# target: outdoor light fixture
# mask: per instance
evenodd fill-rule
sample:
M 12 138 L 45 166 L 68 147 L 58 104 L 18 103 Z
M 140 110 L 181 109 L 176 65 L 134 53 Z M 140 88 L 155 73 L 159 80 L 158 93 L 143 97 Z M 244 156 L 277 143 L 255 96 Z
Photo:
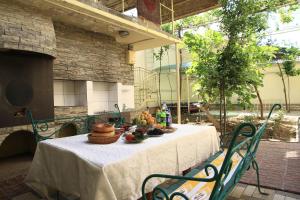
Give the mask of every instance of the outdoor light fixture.
M 129 32 L 125 30 L 121 30 L 117 33 L 119 33 L 119 36 L 124 38 L 128 36 L 129 36 Z

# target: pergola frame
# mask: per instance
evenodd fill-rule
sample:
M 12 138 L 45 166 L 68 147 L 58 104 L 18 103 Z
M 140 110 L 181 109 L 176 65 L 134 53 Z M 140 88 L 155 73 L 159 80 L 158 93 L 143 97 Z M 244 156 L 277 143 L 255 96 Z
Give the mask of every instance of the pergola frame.
M 174 36 L 175 32 L 175 28 L 174 21 L 175 20 L 192 15 L 205 11 L 218 7 L 218 0 L 180 0 L 182 1 L 176 0 L 169 0 L 171 4 L 166 5 L 160 2 L 160 21 L 161 25 L 167 22 L 172 22 L 172 32 Z M 175 44 L 175 48 L 176 70 L 176 76 L 177 108 L 177 114 L 178 124 L 182 123 L 181 122 L 181 109 L 180 80 L 180 71 L 179 50 L 178 43 L 176 40 Z M 107 6 L 114 9 L 124 12 L 124 11 L 134 7 L 135 4 L 133 0 L 127 0 L 127 4 L 125 6 L 125 0 L 107 0 Z M 171 12 L 171 19 L 166 16 L 168 15 L 163 15 L 162 8 L 170 12 Z M 177 15 L 175 14 L 176 10 L 179 11 Z M 187 81 L 188 83 L 188 76 Z M 189 103 L 189 98 L 188 101 Z
M 176 83 L 177 101 L 177 123 L 180 124 L 181 124 L 181 104 L 180 85 L 180 69 L 179 52 L 178 43 L 175 43 L 175 50 L 176 68 Z M 163 23 L 162 12 L 162 8 L 164 8 L 171 12 L 172 33 L 173 35 L 175 34 L 174 15 L 174 0 L 170 0 L 171 7 L 169 7 L 160 2 L 160 16 L 161 26 Z M 125 0 L 121 0 L 123 1 Z

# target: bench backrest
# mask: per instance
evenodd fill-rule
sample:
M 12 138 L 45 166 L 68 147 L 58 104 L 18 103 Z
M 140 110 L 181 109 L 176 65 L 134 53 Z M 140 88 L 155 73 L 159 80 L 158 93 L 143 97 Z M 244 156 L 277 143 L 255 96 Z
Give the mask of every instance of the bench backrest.
M 267 128 L 268 122 L 271 117 L 272 114 L 275 109 L 281 109 L 281 105 L 279 104 L 274 104 L 271 109 L 268 115 L 268 116 L 265 121 L 258 129 L 255 135 L 254 134 L 253 143 L 251 146 L 251 153 L 254 157 L 255 156 L 259 145 L 259 143 L 264 133 L 266 128 Z
M 210 197 L 210 199 L 222 199 L 234 186 L 240 179 L 241 177 L 251 164 L 253 159 L 254 159 L 259 145 L 260 140 L 264 133 L 267 126 L 268 121 L 270 118 L 272 113 L 276 107 L 281 108 L 280 104 L 275 104 L 270 111 L 268 116 L 264 123 L 256 130 L 256 127 L 251 123 L 242 123 L 235 129 L 233 133 L 233 137 L 228 148 L 224 161 L 218 174 L 214 188 Z M 230 171 L 232 170 L 233 160 L 233 156 L 236 156 L 237 153 L 242 159 L 237 167 L 233 176 L 229 178 Z M 237 140 L 239 136 L 243 136 L 246 138 L 239 143 Z M 232 179 L 229 182 L 228 179 Z

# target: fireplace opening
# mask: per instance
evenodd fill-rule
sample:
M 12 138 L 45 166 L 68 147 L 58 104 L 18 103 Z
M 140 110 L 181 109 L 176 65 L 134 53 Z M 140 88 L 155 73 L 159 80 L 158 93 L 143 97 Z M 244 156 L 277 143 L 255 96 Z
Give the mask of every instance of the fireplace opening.
M 0 158 L 4 158 L 23 154 L 28 154 L 33 155 L 35 151 L 37 142 L 36 144 L 35 138 L 32 132 L 24 130 L 19 130 L 21 131 L 16 131 L 8 135 L 1 144 L 0 147 Z
M 18 50 L 7 50 L 5 51 L 0 49 L 0 124 L 0 128 L 22 125 L 28 124 L 28 120 L 24 114 L 23 110 L 30 110 L 35 118 L 36 119 L 45 119 L 54 117 L 53 86 L 53 60 L 54 58 L 48 55 L 37 53 Z

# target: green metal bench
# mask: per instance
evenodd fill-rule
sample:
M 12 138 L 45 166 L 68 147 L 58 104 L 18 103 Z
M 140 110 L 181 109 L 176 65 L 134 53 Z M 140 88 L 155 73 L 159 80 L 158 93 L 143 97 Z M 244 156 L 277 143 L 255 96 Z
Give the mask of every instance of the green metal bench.
M 53 119 L 46 119 L 38 120 L 34 119 L 31 111 L 29 110 L 26 111 L 26 115 L 32 126 L 32 129 L 36 142 L 43 141 L 41 140 L 51 139 L 55 137 L 59 137 L 61 132 L 66 131 L 75 131 L 75 134 L 85 134 L 91 131 L 93 124 L 97 122 L 103 122 L 108 123 L 115 124 L 115 127 L 121 127 L 125 122 L 124 118 L 121 115 L 119 108 L 117 104 L 114 105 L 117 111 L 105 112 L 95 115 L 72 116 L 68 117 L 56 117 Z
M 267 195 L 260 190 L 259 169 L 256 159 L 256 154 L 259 144 L 261 138 L 264 133 L 272 113 L 275 108 L 281 108 L 280 104 L 274 104 L 266 120 L 258 129 L 251 123 L 242 123 L 234 130 L 232 139 L 228 148 L 220 151 L 208 159 L 204 164 L 193 169 L 190 172 L 183 176 L 160 174 L 152 174 L 145 179 L 142 185 L 142 199 L 147 200 L 147 195 L 145 191 L 146 185 L 149 180 L 155 178 L 166 178 L 172 180 L 172 183 L 159 185 L 154 188 L 152 192 L 152 199 L 164 199 L 168 200 L 177 199 L 182 199 L 186 200 L 190 199 L 197 200 L 203 199 L 216 200 L 220 200 L 225 199 L 239 181 L 244 173 L 252 166 L 257 175 L 257 183 L 258 189 L 261 194 Z M 238 142 L 238 137 L 243 137 L 242 141 Z

